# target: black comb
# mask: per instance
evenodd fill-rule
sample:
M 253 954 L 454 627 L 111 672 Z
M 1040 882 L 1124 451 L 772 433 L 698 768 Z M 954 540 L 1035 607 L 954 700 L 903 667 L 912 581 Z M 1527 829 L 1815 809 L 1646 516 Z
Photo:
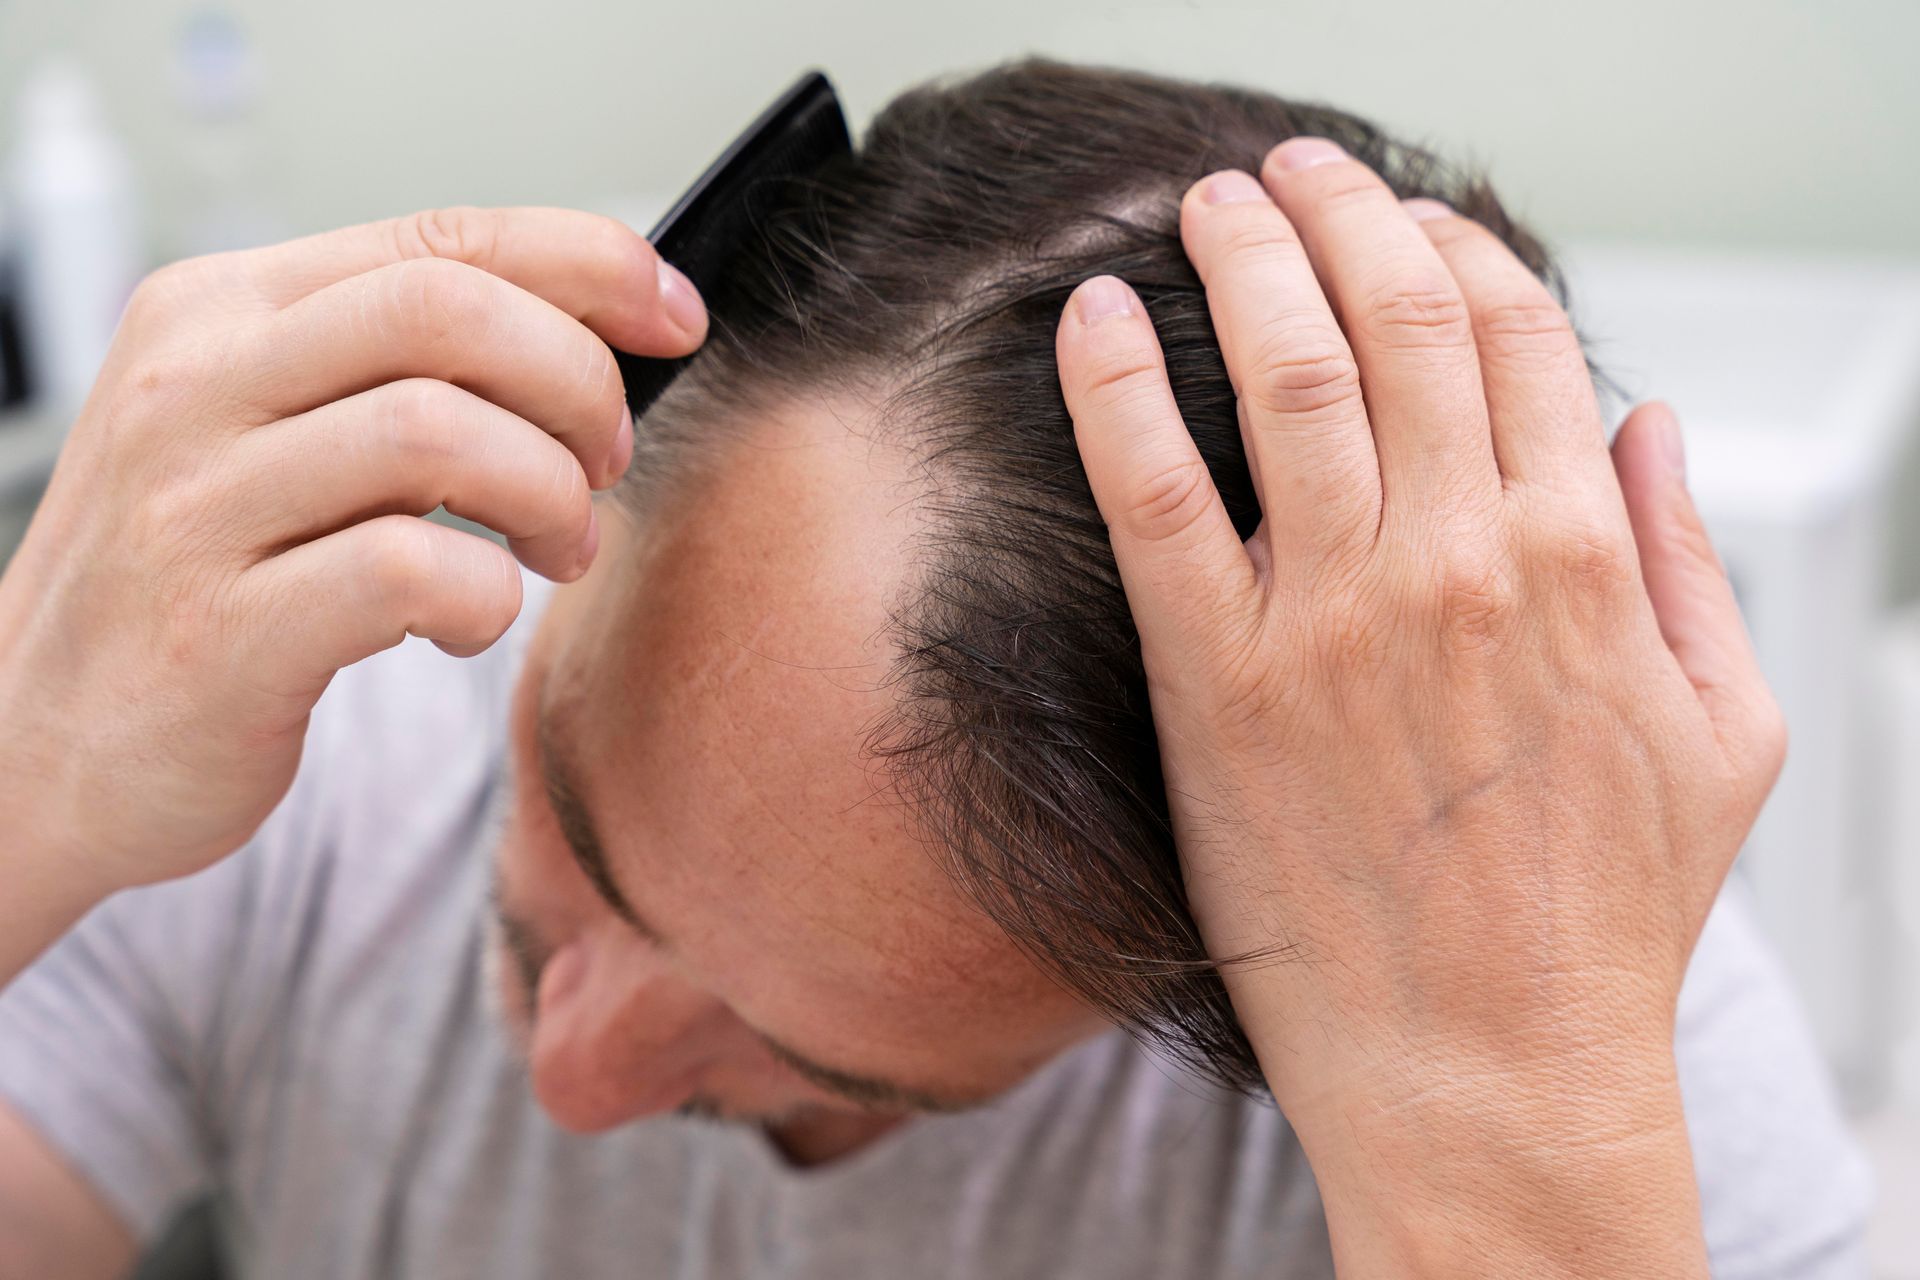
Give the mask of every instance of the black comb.
M 815 70 L 804 75 L 736 138 L 647 235 L 658 252 L 691 280 L 711 308 L 723 295 L 726 272 L 744 238 L 752 231 L 783 180 L 813 171 L 828 160 L 851 153 L 851 139 L 837 95 L 825 75 Z M 693 357 L 667 359 L 643 357 L 615 351 L 629 405 L 637 421 Z

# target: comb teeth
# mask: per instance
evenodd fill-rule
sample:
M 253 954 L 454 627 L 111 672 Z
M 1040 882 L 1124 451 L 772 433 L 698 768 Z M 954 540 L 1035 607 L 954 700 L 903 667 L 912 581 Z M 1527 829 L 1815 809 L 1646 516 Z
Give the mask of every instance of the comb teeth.
M 648 239 L 666 260 L 683 272 L 711 305 L 722 296 L 727 270 L 745 237 L 761 218 L 767 198 L 784 180 L 812 171 L 832 158 L 852 152 L 850 136 L 837 96 L 824 74 L 814 70 L 803 76 L 736 138 L 649 233 Z M 637 422 L 693 357 L 659 359 L 615 351 L 631 412 Z

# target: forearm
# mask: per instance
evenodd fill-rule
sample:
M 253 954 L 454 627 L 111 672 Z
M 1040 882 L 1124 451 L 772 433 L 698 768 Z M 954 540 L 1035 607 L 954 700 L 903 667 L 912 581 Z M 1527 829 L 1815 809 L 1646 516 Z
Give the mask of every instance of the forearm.
M 1344 1278 L 1649 1275 L 1677 1278 L 1708 1275 L 1695 1176 L 1671 1053 L 1569 1063 L 1568 1069 L 1522 1078 L 1462 1070 L 1324 1098 L 1318 1111 L 1295 1121 L 1323 1195 L 1339 1274 Z

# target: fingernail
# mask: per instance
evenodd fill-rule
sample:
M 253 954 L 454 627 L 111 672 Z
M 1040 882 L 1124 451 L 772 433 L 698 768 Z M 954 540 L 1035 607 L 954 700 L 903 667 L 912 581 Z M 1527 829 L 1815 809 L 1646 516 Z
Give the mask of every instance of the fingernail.
M 1090 279 L 1081 285 L 1075 296 L 1075 303 L 1082 325 L 1089 327 L 1105 319 L 1132 314 L 1134 307 L 1134 294 L 1124 283 L 1112 276 L 1098 276 Z
M 1205 183 L 1201 192 L 1202 201 L 1210 205 L 1247 202 L 1270 199 L 1264 187 L 1250 174 L 1237 170 L 1226 170 L 1211 176 Z
M 1296 137 L 1279 144 L 1272 153 L 1273 160 L 1282 170 L 1295 171 L 1349 158 L 1344 150 L 1328 139 L 1316 137 Z
M 577 561 L 578 575 L 582 575 L 590 568 L 597 551 L 600 539 L 600 534 L 596 512 L 590 509 L 589 524 L 583 539 Z
M 1414 197 L 1402 201 L 1403 207 L 1415 221 L 1423 222 L 1453 216 L 1453 210 L 1449 205 L 1436 199 L 1421 197 Z
M 631 461 L 634 445 L 634 426 L 630 406 L 622 403 L 622 418 L 608 458 L 607 472 L 609 485 L 618 481 L 624 474 Z
M 658 262 L 659 286 L 664 307 L 669 317 L 680 330 L 689 336 L 698 336 L 704 333 L 706 322 L 705 306 L 689 278 L 663 259 Z
M 1672 472 L 1683 480 L 1686 472 L 1685 453 L 1683 435 L 1676 415 L 1668 408 L 1663 415 L 1664 419 L 1661 442 L 1663 455 Z

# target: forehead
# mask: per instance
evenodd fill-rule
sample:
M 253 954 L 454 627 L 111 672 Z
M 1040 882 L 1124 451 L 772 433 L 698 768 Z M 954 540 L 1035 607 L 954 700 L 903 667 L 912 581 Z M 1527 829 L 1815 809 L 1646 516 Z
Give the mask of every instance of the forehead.
M 636 526 L 611 529 L 604 552 L 620 563 L 596 588 L 554 665 L 547 712 L 564 730 L 617 881 L 640 913 L 670 938 L 677 961 L 770 1032 L 789 1009 L 831 1005 L 843 1037 L 865 1030 L 909 1038 L 978 1008 L 1039 1001 L 1051 987 L 949 881 L 869 745 L 895 703 L 889 613 L 907 576 L 920 496 L 907 461 L 843 411 L 817 405 L 777 415 L 731 446 L 715 475 L 685 484 Z

